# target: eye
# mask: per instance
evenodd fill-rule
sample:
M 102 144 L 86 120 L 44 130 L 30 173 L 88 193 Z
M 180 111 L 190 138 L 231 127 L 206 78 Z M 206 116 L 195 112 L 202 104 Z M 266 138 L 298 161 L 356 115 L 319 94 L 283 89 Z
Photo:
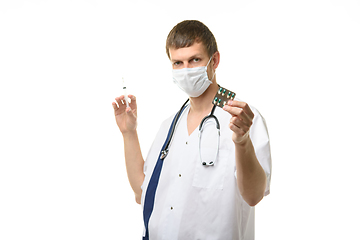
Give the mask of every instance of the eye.
M 199 62 L 201 60 L 199 58 L 195 58 L 194 57 L 193 62 Z
M 173 64 L 174 66 L 178 66 L 182 63 L 179 61 L 175 62 Z

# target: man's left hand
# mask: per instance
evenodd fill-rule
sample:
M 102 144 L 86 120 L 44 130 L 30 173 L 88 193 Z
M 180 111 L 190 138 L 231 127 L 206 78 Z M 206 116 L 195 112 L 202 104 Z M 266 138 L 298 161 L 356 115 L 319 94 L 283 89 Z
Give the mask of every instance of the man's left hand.
M 229 128 L 233 131 L 233 135 L 232 139 L 235 144 L 239 144 L 249 139 L 249 131 L 253 121 L 254 115 L 249 106 L 247 103 L 233 100 L 234 101 L 229 101 L 228 104 L 223 107 L 224 110 L 228 112 L 233 116 L 230 120 Z

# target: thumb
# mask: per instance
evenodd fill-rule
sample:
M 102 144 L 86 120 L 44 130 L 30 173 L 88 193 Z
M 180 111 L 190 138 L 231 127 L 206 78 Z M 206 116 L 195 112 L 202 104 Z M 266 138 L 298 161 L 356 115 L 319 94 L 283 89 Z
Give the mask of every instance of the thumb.
M 136 119 L 135 113 L 136 109 L 132 110 L 131 107 L 127 107 L 129 108 L 126 108 L 126 113 L 128 116 L 130 120 L 135 121 Z

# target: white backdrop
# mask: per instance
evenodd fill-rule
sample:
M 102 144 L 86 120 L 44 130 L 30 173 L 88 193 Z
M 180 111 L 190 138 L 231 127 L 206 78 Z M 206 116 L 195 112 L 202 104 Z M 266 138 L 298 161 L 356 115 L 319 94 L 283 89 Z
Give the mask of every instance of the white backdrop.
M 175 24 L 186 19 L 196 19 L 205 23 L 216 36 L 221 57 L 217 78 L 219 83 L 237 92 L 238 96 L 257 108 L 267 120 L 271 141 L 273 164 L 271 192 L 256 208 L 256 239 L 359 239 L 358 227 L 359 203 L 359 124 L 360 34 L 360 2 L 355 0 L 314 0 L 292 1 L 281 0 L 205 1 L 109 1 L 105 0 L 21 1 L 1 0 L 0 5 L 0 141 L 0 239 L 142 239 L 142 208 L 137 205 L 127 179 L 123 155 L 122 137 L 115 123 L 111 103 L 115 97 L 121 94 L 121 75 L 127 78 L 128 92 L 137 95 L 139 114 L 138 130 L 144 158 L 162 121 L 178 109 L 187 97 L 172 82 L 170 65 L 165 52 L 165 41 L 168 33 Z

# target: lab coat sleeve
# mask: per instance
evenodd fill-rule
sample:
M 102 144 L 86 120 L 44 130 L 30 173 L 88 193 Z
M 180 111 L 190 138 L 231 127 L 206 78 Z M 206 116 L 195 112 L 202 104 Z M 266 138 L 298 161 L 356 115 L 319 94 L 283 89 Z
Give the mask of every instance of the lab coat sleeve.
M 260 164 L 264 170 L 266 175 L 267 181 L 267 185 L 265 191 L 265 196 L 270 193 L 270 185 L 272 165 L 269 136 L 268 131 L 265 120 L 256 108 L 250 107 L 254 114 L 253 124 L 250 129 L 250 137 L 252 141 L 255 151 L 256 156 Z

